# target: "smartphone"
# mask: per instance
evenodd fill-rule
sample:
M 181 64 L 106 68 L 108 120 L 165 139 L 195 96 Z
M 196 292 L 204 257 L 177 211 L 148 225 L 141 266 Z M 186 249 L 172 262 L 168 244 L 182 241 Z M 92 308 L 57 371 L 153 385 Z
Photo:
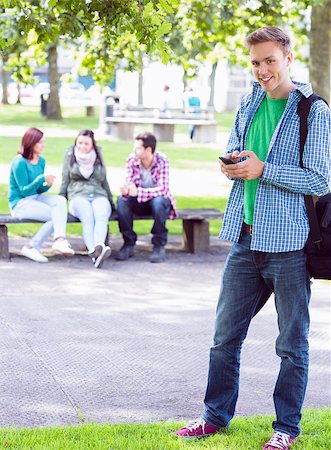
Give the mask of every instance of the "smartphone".
M 237 164 L 234 161 L 229 158 L 227 158 L 223 156 L 219 156 L 219 159 L 227 165 L 232 164 Z

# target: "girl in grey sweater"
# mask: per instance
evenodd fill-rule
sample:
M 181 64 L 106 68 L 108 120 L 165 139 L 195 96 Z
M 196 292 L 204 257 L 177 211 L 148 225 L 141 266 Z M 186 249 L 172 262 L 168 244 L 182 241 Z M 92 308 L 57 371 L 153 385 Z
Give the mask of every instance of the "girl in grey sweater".
M 76 138 L 74 146 L 66 151 L 64 161 L 62 175 L 62 182 L 60 190 L 60 194 L 66 197 L 69 201 L 69 211 L 82 222 L 83 238 L 88 250 L 89 255 L 92 259 L 95 268 L 100 268 L 103 263 L 111 254 L 110 246 L 104 245 L 108 231 L 108 221 L 114 208 L 113 199 L 107 179 L 106 168 L 102 159 L 100 151 L 96 144 L 92 130 L 81 130 Z

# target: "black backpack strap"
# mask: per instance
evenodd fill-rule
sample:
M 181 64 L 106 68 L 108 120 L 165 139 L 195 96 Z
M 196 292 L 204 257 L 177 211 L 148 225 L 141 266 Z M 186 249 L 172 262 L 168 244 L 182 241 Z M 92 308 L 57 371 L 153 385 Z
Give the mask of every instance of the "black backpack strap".
M 308 132 L 308 116 L 313 102 L 317 100 L 322 100 L 327 104 L 326 100 L 314 93 L 308 97 L 302 96 L 298 104 L 297 109 L 297 113 L 300 118 L 300 166 L 303 167 L 303 162 L 302 160 L 304 147 L 306 140 Z
M 300 118 L 300 165 L 303 169 L 303 155 L 304 147 L 306 140 L 308 132 L 308 117 L 312 103 L 319 99 L 325 101 L 324 99 L 313 93 L 312 95 L 308 97 L 308 98 L 302 95 L 302 97 L 298 104 L 297 109 L 297 113 Z M 308 217 L 310 228 L 310 235 L 314 244 L 318 247 L 322 240 L 320 230 L 313 199 L 311 195 L 304 195 L 304 199 Z

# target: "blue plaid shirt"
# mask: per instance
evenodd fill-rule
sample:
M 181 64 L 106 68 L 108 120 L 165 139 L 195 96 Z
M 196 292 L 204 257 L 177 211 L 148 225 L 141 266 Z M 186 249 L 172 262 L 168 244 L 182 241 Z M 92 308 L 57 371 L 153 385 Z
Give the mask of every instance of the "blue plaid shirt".
M 307 97 L 313 93 L 310 84 L 306 84 L 294 82 L 298 87 L 290 92 L 285 110 L 275 130 L 270 143 L 263 173 L 260 179 L 256 196 L 251 244 L 251 250 L 266 252 L 286 252 L 298 250 L 303 248 L 307 239 L 309 231 L 309 226 L 303 194 L 322 196 L 328 193 L 330 180 L 330 133 L 331 127 L 330 110 L 323 101 L 313 102 L 308 119 L 308 135 L 304 150 L 303 159 L 304 168 L 300 168 L 299 131 L 299 117 L 296 112 L 297 106 L 302 94 Z M 231 153 L 236 150 L 244 152 L 247 132 L 255 114 L 265 95 L 258 83 L 254 83 L 252 92 L 243 99 L 230 136 L 227 148 L 227 153 Z M 244 212 L 244 180 L 235 178 L 226 209 L 222 229 L 218 238 L 238 242 L 243 222 Z

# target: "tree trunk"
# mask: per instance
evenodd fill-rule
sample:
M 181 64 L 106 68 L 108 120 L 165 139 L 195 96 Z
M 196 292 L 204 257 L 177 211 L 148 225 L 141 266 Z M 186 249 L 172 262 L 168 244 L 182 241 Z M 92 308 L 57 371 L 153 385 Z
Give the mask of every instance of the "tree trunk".
M 61 120 L 62 118 L 60 102 L 59 97 L 59 77 L 57 63 L 57 49 L 56 45 L 52 45 L 48 50 L 48 78 L 50 86 L 50 91 L 47 104 L 47 120 Z
M 310 79 L 314 92 L 326 99 L 330 103 L 330 68 L 331 46 L 331 35 L 330 31 L 331 25 L 331 0 L 326 0 L 323 6 L 312 6 L 310 40 L 310 56 L 309 69 Z
M 8 60 L 8 55 L 3 55 L 2 60 L 3 64 L 2 65 L 2 103 L 4 104 L 8 104 L 8 90 L 9 74 L 4 68 L 4 67 Z
M 16 83 L 17 93 L 17 99 L 16 104 L 21 104 L 21 99 L 20 84 L 19 82 Z
M 139 57 L 138 76 L 138 105 L 143 105 L 143 53 L 141 52 L 139 52 Z
M 184 66 L 182 66 L 183 70 L 183 78 L 184 90 L 185 92 L 189 85 L 189 79 L 187 70 L 185 70 Z
M 212 70 L 211 74 L 209 78 L 210 88 L 210 95 L 208 103 L 208 106 L 214 108 L 214 104 L 215 86 L 215 79 L 217 66 L 217 62 L 212 65 Z

